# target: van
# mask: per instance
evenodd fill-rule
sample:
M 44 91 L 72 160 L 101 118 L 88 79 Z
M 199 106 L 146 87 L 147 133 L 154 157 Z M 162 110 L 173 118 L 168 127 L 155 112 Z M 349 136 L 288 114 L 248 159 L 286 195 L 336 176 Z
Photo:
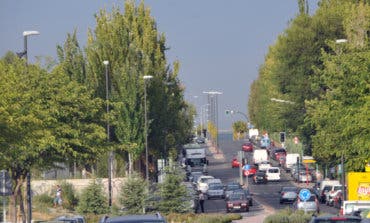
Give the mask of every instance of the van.
M 339 185 L 340 185 L 340 182 L 337 180 L 323 180 L 321 181 L 316 183 L 315 190 L 316 195 L 318 196 L 319 200 L 321 203 L 325 203 L 326 201 L 326 194 L 330 191 L 331 191 L 334 186 Z
M 284 167 L 287 172 L 290 172 L 293 165 L 297 163 L 297 159 L 301 156 L 297 153 L 288 153 L 286 156 L 285 161 L 285 165 Z
M 254 149 L 253 156 L 253 160 L 254 164 L 255 164 L 259 165 L 258 164 L 264 161 L 268 161 L 268 154 L 266 149 L 256 149 L 255 151 Z
M 280 168 L 276 167 L 271 167 L 267 168 L 266 172 L 267 180 L 270 181 L 280 181 Z

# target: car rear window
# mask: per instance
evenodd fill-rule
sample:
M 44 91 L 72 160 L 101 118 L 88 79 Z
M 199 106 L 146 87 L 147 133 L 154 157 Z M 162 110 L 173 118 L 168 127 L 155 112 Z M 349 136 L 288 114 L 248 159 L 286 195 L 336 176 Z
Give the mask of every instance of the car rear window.
M 316 219 L 312 222 L 315 223 L 357 223 L 362 221 L 359 219 L 354 219 L 342 217 L 332 217 L 334 218 L 322 219 Z
M 271 173 L 279 173 L 279 169 L 274 168 L 272 169 L 268 169 L 268 172 Z

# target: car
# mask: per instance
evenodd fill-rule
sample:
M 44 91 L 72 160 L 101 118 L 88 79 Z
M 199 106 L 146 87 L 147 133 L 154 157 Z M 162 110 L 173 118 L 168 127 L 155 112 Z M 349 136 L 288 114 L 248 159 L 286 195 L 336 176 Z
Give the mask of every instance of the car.
M 280 181 L 281 178 L 280 173 L 280 168 L 278 167 L 270 167 L 266 169 L 266 174 L 268 182 L 269 181 Z
M 140 223 L 144 222 L 157 223 L 167 223 L 167 222 L 163 216 L 162 216 L 158 213 L 154 214 L 150 214 L 134 215 L 128 215 L 113 217 L 105 216 L 100 219 L 99 223 Z
M 326 193 L 326 196 L 325 201 L 326 205 L 331 206 L 332 206 L 334 201 L 333 200 L 333 199 L 339 191 L 340 193 L 342 189 L 342 185 L 334 185 L 331 190 Z
M 287 203 L 295 203 L 293 202 L 297 199 L 298 193 L 298 189 L 297 187 L 289 186 L 283 186 L 279 192 L 278 192 L 280 195 L 280 199 L 279 199 L 280 204 Z
M 300 171 L 304 171 L 302 170 L 306 171 L 306 167 L 302 164 L 300 163 L 298 166 L 295 162 L 295 164 L 292 164 L 290 167 L 290 172 L 292 177 L 294 177 L 294 175 L 298 170 L 298 172 Z
M 240 163 L 237 158 L 233 158 L 231 163 L 231 167 L 233 168 L 237 168 L 240 167 L 241 164 Z
M 311 196 L 306 201 L 302 201 L 298 195 L 297 198 L 293 206 L 295 209 L 300 210 L 307 212 L 313 212 L 318 213 L 320 212 L 319 207 L 319 203 L 317 198 L 315 194 L 311 194 Z
M 224 199 L 225 197 L 224 185 L 221 183 L 214 183 L 212 182 L 208 184 L 208 191 L 207 189 L 206 195 L 207 199 L 218 198 Z
M 226 212 L 239 211 L 249 212 L 249 208 L 248 201 L 244 193 L 232 193 L 225 199 L 226 203 Z
M 274 148 L 270 153 L 271 158 L 275 160 L 278 160 L 280 156 L 286 156 L 287 154 L 286 149 L 282 148 Z
M 227 197 L 236 190 L 238 190 L 242 189 L 242 185 L 241 187 L 240 183 L 236 182 L 232 182 L 225 185 L 225 198 Z
M 58 222 L 69 223 L 86 223 L 86 219 L 82 216 L 78 215 L 74 216 L 63 216 L 57 217 L 54 221 Z
M 258 184 L 262 183 L 265 184 L 267 183 L 267 176 L 265 171 L 258 171 L 253 177 L 253 183 Z
M 312 182 L 312 177 L 310 173 L 305 170 L 302 170 L 299 172 L 294 173 L 293 177 L 296 182 Z
M 243 166 L 243 176 L 246 177 L 250 177 L 256 174 L 257 170 L 257 168 L 253 165 L 254 166 L 247 164 Z
M 187 178 L 189 182 L 193 182 L 191 183 L 196 184 L 199 177 L 204 175 L 202 171 L 194 171 L 189 173 Z
M 263 161 L 259 163 L 258 166 L 258 170 L 266 171 L 268 168 L 272 167 L 269 161 Z
M 337 208 L 341 208 L 343 199 L 343 194 L 341 190 L 339 191 L 338 191 L 332 199 L 333 199 L 333 207 Z
M 206 193 L 207 189 L 208 189 L 207 180 L 212 179 L 214 179 L 214 177 L 209 175 L 203 175 L 199 177 L 198 176 L 197 185 L 197 190 L 199 191 L 203 191 L 201 192 Z
M 330 191 L 332 190 L 333 186 L 334 185 L 325 185 L 321 191 L 320 192 L 319 201 L 322 203 L 326 203 L 326 196 L 327 198 L 326 194 Z
M 248 202 L 249 207 L 250 206 L 253 206 L 253 202 L 252 195 L 249 190 L 250 189 L 245 189 L 244 188 L 237 190 L 233 191 L 233 193 L 243 193 L 245 195 Z
M 251 142 L 247 142 L 243 144 L 242 147 L 242 151 L 249 152 L 253 152 L 253 148 L 254 150 L 253 145 Z
M 335 222 L 342 223 L 352 223 L 361 222 L 361 218 L 357 216 L 343 216 L 331 215 L 327 215 L 325 216 L 313 216 L 310 221 L 309 223 L 337 223 Z

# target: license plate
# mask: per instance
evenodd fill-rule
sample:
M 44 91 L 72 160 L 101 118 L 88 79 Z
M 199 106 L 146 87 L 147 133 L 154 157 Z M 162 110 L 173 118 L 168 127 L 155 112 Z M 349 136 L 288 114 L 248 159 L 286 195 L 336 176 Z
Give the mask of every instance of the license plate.
M 242 207 L 238 206 L 234 206 L 234 209 L 240 209 Z

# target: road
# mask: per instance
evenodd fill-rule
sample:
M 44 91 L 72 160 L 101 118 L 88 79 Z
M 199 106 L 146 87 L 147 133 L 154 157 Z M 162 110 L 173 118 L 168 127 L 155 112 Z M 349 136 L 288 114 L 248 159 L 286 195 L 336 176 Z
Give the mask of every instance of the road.
M 211 148 L 209 154 L 207 154 L 209 161 L 208 171 L 210 175 L 221 179 L 223 183 L 232 182 L 240 182 L 239 168 L 231 168 L 231 161 L 233 157 L 237 156 L 238 150 L 239 152 L 244 141 L 245 140 L 233 141 L 231 135 L 222 134 L 219 139 L 219 150 L 218 152 Z M 243 216 L 251 216 L 265 209 L 274 210 L 285 209 L 283 208 L 289 207 L 289 204 L 279 204 L 279 194 L 278 192 L 282 186 L 297 186 L 303 188 L 308 188 L 312 187 L 312 184 L 306 185 L 306 183 L 296 184 L 298 183 L 293 182 L 291 176 L 281 169 L 282 175 L 282 179 L 278 182 L 268 182 L 267 184 L 257 185 L 250 183 L 248 185 L 253 196 L 253 205 L 248 213 L 242 213 Z M 225 212 L 225 201 L 221 199 L 215 199 L 205 201 L 205 208 L 206 212 L 218 213 Z M 326 206 L 325 204 L 320 204 L 320 211 L 325 213 L 336 214 L 338 213 L 338 209 Z M 271 161 L 273 166 L 277 166 L 276 162 Z M 247 157 L 251 158 L 252 152 Z

